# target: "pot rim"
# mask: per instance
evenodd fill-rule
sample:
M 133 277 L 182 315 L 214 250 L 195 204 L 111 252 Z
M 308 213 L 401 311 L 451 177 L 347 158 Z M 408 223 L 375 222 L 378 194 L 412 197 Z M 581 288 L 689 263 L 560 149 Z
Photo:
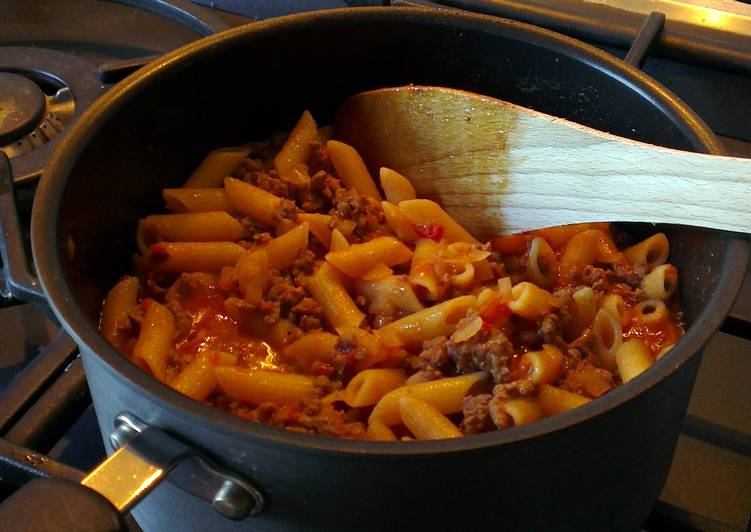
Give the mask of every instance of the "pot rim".
M 132 74 L 101 97 L 84 113 L 58 146 L 44 172 L 35 197 L 32 216 L 32 250 L 40 281 L 54 312 L 74 340 L 113 369 L 131 389 L 138 390 L 173 416 L 200 423 L 214 431 L 252 439 L 254 443 L 307 453 L 342 454 L 368 458 L 381 456 L 396 457 L 460 452 L 519 442 L 570 427 L 625 403 L 670 375 L 701 349 L 728 313 L 743 280 L 748 253 L 747 238 L 738 234 L 727 234 L 718 285 L 711 299 L 679 344 L 644 374 L 587 405 L 525 426 L 450 440 L 414 442 L 406 446 L 386 442 L 356 441 L 301 434 L 270 426 L 246 421 L 182 395 L 143 372 L 107 342 L 78 306 L 64 278 L 60 263 L 56 232 L 60 200 L 70 172 L 80 154 L 106 121 L 144 90 L 198 61 L 207 60 L 225 50 L 287 28 L 297 28 L 339 19 L 344 23 L 361 21 L 367 17 L 379 17 L 379 21 L 394 17 L 425 23 L 433 23 L 480 29 L 486 32 L 520 39 L 576 58 L 593 68 L 606 71 L 621 83 L 668 112 L 673 121 L 700 151 L 721 155 L 725 152 L 708 126 L 685 104 L 660 84 L 636 68 L 592 46 L 555 32 L 524 23 L 484 15 L 446 10 L 414 8 L 371 7 L 337 9 L 292 15 L 246 25 L 195 41 L 168 54 Z

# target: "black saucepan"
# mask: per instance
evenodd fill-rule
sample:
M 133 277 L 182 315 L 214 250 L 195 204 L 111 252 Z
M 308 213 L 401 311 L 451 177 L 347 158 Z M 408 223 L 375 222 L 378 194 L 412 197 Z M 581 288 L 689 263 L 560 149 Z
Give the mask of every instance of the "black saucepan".
M 266 504 L 257 515 L 231 520 L 217 512 L 185 474 L 160 485 L 134 509 L 134 516 L 146 530 L 240 530 L 481 528 L 519 530 L 636 530 L 645 521 L 665 481 L 704 344 L 728 312 L 744 273 L 749 246 L 742 236 L 685 227 L 658 227 L 668 234 L 682 283 L 680 296 L 689 328 L 681 343 L 644 375 L 584 407 L 529 426 L 450 441 L 397 444 L 346 441 L 297 434 L 244 421 L 188 399 L 151 379 L 118 353 L 96 330 L 103 294 L 130 265 L 137 218 L 161 209 L 161 188 L 179 185 L 210 148 L 264 138 L 292 124 L 304 108 L 325 124 L 345 97 L 363 90 L 411 83 L 455 87 L 493 96 L 623 136 L 675 148 L 720 154 L 723 149 L 704 123 L 671 93 L 636 69 L 581 42 L 528 25 L 490 17 L 399 8 L 337 10 L 293 16 L 245 26 L 201 40 L 173 52 L 126 79 L 94 104 L 59 146 L 36 194 L 32 224 L 33 250 L 39 277 L 55 313 L 81 348 L 100 427 L 107 436 L 117 415 L 124 411 L 186 443 L 257 488 Z M 213 505 L 233 507 L 231 493 Z M 656 230 L 633 225 L 628 228 L 637 233 Z

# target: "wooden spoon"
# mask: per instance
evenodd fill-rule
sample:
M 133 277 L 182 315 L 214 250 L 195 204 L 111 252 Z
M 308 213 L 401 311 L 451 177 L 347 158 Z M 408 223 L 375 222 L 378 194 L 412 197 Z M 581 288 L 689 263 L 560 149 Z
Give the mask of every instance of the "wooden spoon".
M 663 148 L 614 136 L 578 124 L 478 94 L 438 87 L 407 86 L 370 91 L 355 95 L 342 104 L 334 125 L 335 136 L 354 146 L 373 170 L 386 165 L 410 178 L 419 195 L 436 201 L 477 237 L 486 237 L 578 222 L 629 221 L 684 224 L 751 233 L 751 159 L 713 156 Z

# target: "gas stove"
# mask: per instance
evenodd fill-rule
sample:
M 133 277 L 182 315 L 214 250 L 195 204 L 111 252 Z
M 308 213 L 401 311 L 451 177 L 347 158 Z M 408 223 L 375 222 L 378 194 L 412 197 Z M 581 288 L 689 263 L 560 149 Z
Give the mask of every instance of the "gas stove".
M 126 75 L 164 53 L 206 35 L 255 20 L 303 10 L 389 3 L 376 1 L 304 0 L 275 1 L 199 0 L 196 4 L 181 0 L 122 0 L 115 2 L 88 0 L 7 0 L 0 5 L 0 149 L 10 157 L 23 233 L 27 233 L 30 207 L 36 183 L 57 142 L 96 98 Z M 715 131 L 731 154 L 751 157 L 751 17 L 751 5 L 719 0 L 558 0 L 456 0 L 438 3 L 421 0 L 392 0 L 391 5 L 465 9 L 503 16 L 543 26 L 584 40 L 642 68 L 692 106 Z M 0 282 L 4 297 L 0 306 L 0 493 L 1 499 L 32 478 L 45 475 L 78 480 L 105 456 L 75 344 L 53 321 L 31 305 L 12 298 L 10 288 Z M 751 414 L 746 398 L 751 388 L 751 274 L 728 319 L 706 349 L 668 481 L 644 530 L 751 530 Z

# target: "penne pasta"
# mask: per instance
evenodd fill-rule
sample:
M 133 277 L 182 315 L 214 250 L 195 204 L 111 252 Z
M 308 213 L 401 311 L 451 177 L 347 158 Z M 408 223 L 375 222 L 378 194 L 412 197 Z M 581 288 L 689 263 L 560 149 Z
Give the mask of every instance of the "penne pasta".
M 274 159 L 274 165 L 280 176 L 284 176 L 297 165 L 306 162 L 311 151 L 313 142 L 318 140 L 318 132 L 316 124 L 311 114 L 306 109 L 290 133 L 285 143 Z
M 631 320 L 632 312 L 626 305 L 622 297 L 617 294 L 609 294 L 603 298 L 600 304 L 601 308 L 608 310 L 612 315 L 617 317 L 622 326 L 626 326 Z
M 342 142 L 334 140 L 329 140 L 326 144 L 327 151 L 331 160 L 341 180 L 348 189 L 353 189 L 363 195 L 371 198 L 380 202 L 382 198 L 363 160 L 354 148 Z
M 594 320 L 597 310 L 595 296 L 594 292 L 591 287 L 581 287 L 572 294 L 572 299 L 571 320 L 568 325 L 567 334 L 568 338 L 578 338 L 587 327 L 591 325 Z
M 406 378 L 402 371 L 395 369 L 367 369 L 358 373 L 348 384 L 344 392 L 344 400 L 350 407 L 362 407 L 375 405 L 385 394 L 404 385 Z
M 285 373 L 263 370 L 246 371 L 239 368 L 226 366 L 217 366 L 214 371 L 219 384 L 229 397 L 256 405 L 262 404 L 267 402 L 281 404 L 293 402 L 318 395 L 314 381 L 314 377 L 305 375 Z
M 401 212 L 415 225 L 426 224 L 432 224 L 441 228 L 443 238 L 450 242 L 460 242 L 477 243 L 476 239 L 447 213 L 443 209 L 440 205 L 430 200 L 422 199 L 401 201 L 398 205 Z
M 637 304 L 634 308 L 634 319 L 637 324 L 644 326 L 657 325 L 665 322 L 669 316 L 668 309 L 663 301 L 656 299 L 651 299 Z
M 218 351 L 205 351 L 198 354 L 180 373 L 171 384 L 174 389 L 187 396 L 195 400 L 204 401 L 219 384 L 214 371 L 216 366 L 230 366 L 236 364 L 238 357 L 230 353 Z
M 564 359 L 563 355 L 559 349 L 553 345 L 549 344 L 544 344 L 541 350 L 535 351 L 530 351 L 524 354 L 521 359 L 522 365 L 529 367 L 528 379 L 535 384 L 552 384 L 562 375 Z
M 545 414 L 549 416 L 565 412 L 584 405 L 590 402 L 591 400 L 583 396 L 553 386 L 548 384 L 541 384 L 539 392 L 539 401 Z
M 399 173 L 388 168 L 382 167 L 379 171 L 380 182 L 387 201 L 393 204 L 397 204 L 402 201 L 411 200 L 417 198 L 416 193 L 414 188 L 407 178 Z
M 403 424 L 407 427 L 418 440 L 427 440 L 448 439 L 462 437 L 461 433 L 455 425 L 435 407 L 429 403 L 406 395 L 399 398 L 399 410 Z
M 423 288 L 426 294 L 426 299 L 431 300 L 436 300 L 440 298 L 443 292 L 443 288 L 439 283 L 439 277 L 435 270 L 435 263 L 437 262 L 439 254 L 439 247 L 438 243 L 430 239 L 421 239 L 417 241 L 411 262 L 410 268 L 409 279 L 412 284 Z
M 403 214 L 399 207 L 384 200 L 381 204 L 386 222 L 400 240 L 408 242 L 412 242 L 418 239 L 419 237 L 412 222 Z
M 511 293 L 512 299 L 508 303 L 508 307 L 513 313 L 528 319 L 534 319 L 545 314 L 549 313 L 554 305 L 558 306 L 559 302 L 551 293 L 529 282 L 523 282 L 513 286 Z
M 630 339 L 622 343 L 617 352 L 616 357 L 618 372 L 624 384 L 633 379 L 653 365 L 654 361 L 653 357 L 645 343 L 639 339 Z
M 677 270 L 673 265 L 667 264 L 663 264 L 653 268 L 651 272 L 644 277 L 641 283 L 641 287 L 648 298 L 652 299 L 665 300 L 669 299 L 677 291 Z
M 330 249 L 331 233 L 331 229 L 329 225 L 331 220 L 331 216 L 323 214 L 313 213 L 298 213 L 297 218 L 300 223 L 308 223 L 310 232 L 326 249 Z
M 306 222 L 297 226 L 280 236 L 257 248 L 258 250 L 262 250 L 268 255 L 268 266 L 273 269 L 282 270 L 291 266 L 303 250 L 307 249 L 308 243 L 309 224 Z
M 508 415 L 512 418 L 514 426 L 522 426 L 536 421 L 545 417 L 545 412 L 539 401 L 535 399 L 525 398 L 511 399 L 500 402 L 500 408 Z
M 596 342 L 596 353 L 601 365 L 610 371 L 616 371 L 616 354 L 622 343 L 623 339 L 622 329 L 619 318 L 606 309 L 600 309 L 596 315 L 592 327 Z
M 286 360 L 301 368 L 310 369 L 314 362 L 331 362 L 338 339 L 336 335 L 325 332 L 304 335 L 284 348 L 283 355 Z
M 143 264 L 148 270 L 160 272 L 175 272 L 218 271 L 227 266 L 234 266 L 238 259 L 247 251 L 241 245 L 230 242 L 159 242 L 150 246 L 144 256 Z
M 359 327 L 365 316 L 357 307 L 352 299 L 345 289 L 336 273 L 330 264 L 323 262 L 314 275 L 307 278 L 305 284 L 311 295 L 322 308 L 331 327 L 337 330 L 345 326 Z
M 144 362 L 158 380 L 165 382 L 169 354 L 172 348 L 172 343 L 175 333 L 175 326 L 173 314 L 164 306 L 152 300 L 144 302 L 145 311 L 139 336 L 132 353 L 133 358 Z
M 235 265 L 235 273 L 237 277 L 240 293 L 246 301 L 253 303 L 260 303 L 269 280 L 269 275 L 270 261 L 268 255 L 265 250 L 259 250 L 257 251 L 249 251 L 242 255 Z
M 345 250 L 329 252 L 325 257 L 328 262 L 351 277 L 360 278 L 380 265 L 391 266 L 410 261 L 413 252 L 400 241 L 393 237 L 383 236 L 374 238 L 364 243 L 353 244 Z
M 279 222 L 276 213 L 282 200 L 278 197 L 258 187 L 249 184 L 234 178 L 226 178 L 224 182 L 228 202 L 232 208 L 266 225 L 272 226 Z
M 398 441 L 395 435 L 391 429 L 385 425 L 377 421 L 369 424 L 367 430 L 367 434 L 370 439 L 376 441 Z
M 226 193 L 223 188 L 169 188 L 163 190 L 162 194 L 166 204 L 167 209 L 176 213 L 185 213 L 214 212 L 218 211 L 231 212 L 231 208 L 227 199 Z
M 225 241 L 235 241 L 249 237 L 248 230 L 226 212 L 207 212 L 203 213 L 195 213 L 152 215 L 140 220 L 138 224 L 138 241 L 140 250 L 144 252 L 149 245 L 159 241 L 198 242 Z
M 479 372 L 471 374 L 408 385 L 395 389 L 383 396 L 374 408 L 367 423 L 371 424 L 377 421 L 387 426 L 392 426 L 401 423 L 401 415 L 399 409 L 399 401 L 402 397 L 407 396 L 424 401 L 430 404 L 443 414 L 449 414 L 462 411 L 463 405 L 463 400 L 473 386 L 487 378 L 487 372 Z
M 558 260 L 553 250 L 544 238 L 537 236 L 532 239 L 529 250 L 526 273 L 529 280 L 539 286 L 546 289 L 552 288 L 557 282 L 558 274 Z
M 230 176 L 239 165 L 250 154 L 250 149 L 245 147 L 230 147 L 213 150 L 209 153 L 198 167 L 190 176 L 183 186 L 185 188 L 203 188 L 220 187 L 226 177 Z
M 647 238 L 641 242 L 624 250 L 623 255 L 630 264 L 647 266 L 649 268 L 653 268 L 666 262 L 669 254 L 669 243 L 667 237 L 662 233 L 658 233 Z
M 110 343 L 119 348 L 122 348 L 122 342 L 126 339 L 121 331 L 122 327 L 128 324 L 129 320 L 129 314 L 132 308 L 136 306 L 139 287 L 139 282 L 136 277 L 126 276 L 121 279 L 109 292 L 106 297 L 103 307 L 100 324 L 100 330 Z
M 476 297 L 467 295 L 458 297 L 419 311 L 384 326 L 376 332 L 381 336 L 388 339 L 397 339 L 403 346 L 413 346 L 440 336 L 449 336 L 454 330 L 458 321 L 466 315 L 468 310 L 477 306 Z

